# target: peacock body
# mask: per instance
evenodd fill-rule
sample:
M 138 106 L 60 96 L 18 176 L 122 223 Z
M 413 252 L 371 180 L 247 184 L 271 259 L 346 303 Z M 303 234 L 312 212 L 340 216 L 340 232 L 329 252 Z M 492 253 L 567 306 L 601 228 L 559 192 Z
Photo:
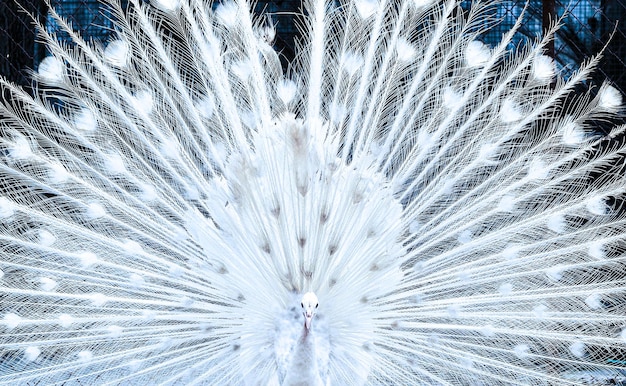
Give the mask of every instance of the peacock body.
M 322 385 L 384 384 L 429 385 L 561 385 L 591 382 L 582 373 L 616 378 L 623 372 L 626 346 L 626 285 L 623 126 L 599 135 L 594 123 L 611 120 L 621 110 L 622 96 L 608 83 L 594 91 L 574 93 L 598 61 L 593 57 L 565 81 L 543 51 L 553 32 L 516 52 L 509 49 L 518 25 L 493 48 L 478 41 L 494 2 L 476 2 L 466 15 L 454 1 L 305 1 L 299 55 L 285 73 L 271 44 L 275 33 L 269 19 L 252 17 L 248 1 L 227 1 L 216 6 L 197 0 L 130 1 L 127 10 L 109 1 L 118 37 L 103 45 L 83 40 L 54 10 L 50 13 L 74 40 L 70 47 L 40 28 L 51 53 L 37 69 L 34 98 L 3 79 L 0 131 L 0 384 L 127 385 L 177 384 Z

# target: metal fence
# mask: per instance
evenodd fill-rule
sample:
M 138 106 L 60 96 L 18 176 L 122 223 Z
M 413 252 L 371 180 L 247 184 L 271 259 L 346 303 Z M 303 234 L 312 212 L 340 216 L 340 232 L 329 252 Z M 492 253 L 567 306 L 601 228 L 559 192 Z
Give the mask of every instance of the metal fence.
M 602 59 L 595 77 L 597 82 L 608 79 L 626 94 L 626 26 L 623 22 L 626 18 L 626 0 L 545 0 L 543 1 L 530 1 L 524 17 L 524 23 L 520 32 L 527 37 L 533 37 L 550 23 L 556 20 L 560 20 L 561 26 L 548 53 L 556 59 L 566 76 L 578 67 L 585 59 L 602 52 Z M 507 2 L 509 6 L 504 6 L 502 12 L 504 20 L 503 24 L 514 24 L 514 18 L 519 15 L 526 2 L 517 0 Z M 503 31 L 495 31 L 499 36 Z
M 564 76 L 574 70 L 584 59 L 603 51 L 603 58 L 595 77 L 597 82 L 608 79 L 626 94 L 626 23 L 616 23 L 620 20 L 626 20 L 626 0 L 511 0 L 503 1 L 494 9 L 495 15 L 500 22 L 482 37 L 487 43 L 494 44 L 514 25 L 517 18 L 523 15 L 523 23 L 517 42 L 522 44 L 524 40 L 537 38 L 552 21 L 560 19 L 562 26 L 547 53 L 556 59 Z M 45 54 L 45 49 L 37 40 L 34 18 L 50 31 L 55 31 L 56 27 L 52 19 L 47 15 L 48 9 L 45 0 L 0 0 L 0 74 L 13 81 L 28 86 L 28 70 L 35 68 Z M 52 0 L 50 4 L 84 36 L 95 39 L 107 40 L 111 32 L 111 23 L 103 6 L 96 0 Z M 282 55 L 285 65 L 294 55 L 294 38 L 297 32 L 293 22 L 293 15 L 299 12 L 301 0 L 267 1 L 262 0 L 257 3 L 257 11 L 270 13 L 277 26 L 278 31 L 275 47 Z M 461 5 L 468 10 L 472 1 L 467 0 Z

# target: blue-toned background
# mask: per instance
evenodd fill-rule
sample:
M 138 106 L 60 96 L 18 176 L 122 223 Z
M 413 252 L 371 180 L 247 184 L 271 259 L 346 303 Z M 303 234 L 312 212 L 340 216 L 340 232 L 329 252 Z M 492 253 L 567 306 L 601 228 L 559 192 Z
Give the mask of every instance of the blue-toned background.
M 617 20 L 626 20 L 626 0 L 530 0 L 524 16 L 524 23 L 519 36 L 519 44 L 540 34 L 546 24 L 568 11 L 553 47 L 548 54 L 554 57 L 561 66 L 564 75 L 576 68 L 581 61 L 607 47 L 596 80 L 601 81 L 607 78 L 626 94 L 626 23 L 616 24 Z M 40 60 L 46 55 L 45 48 L 36 40 L 36 29 L 29 14 L 33 15 L 49 30 L 56 30 L 54 22 L 47 16 L 48 8 L 44 0 L 0 0 L 0 73 L 19 84 L 28 85 L 28 69 L 36 68 Z M 84 36 L 105 41 L 110 37 L 112 24 L 107 15 L 106 8 L 96 0 L 50 0 L 51 5 L 74 25 Z M 294 38 L 298 33 L 293 22 L 293 14 L 298 13 L 301 6 L 301 0 L 271 1 L 260 0 L 256 7 L 258 12 L 264 11 L 270 13 L 277 24 L 278 32 L 274 47 L 284 55 L 284 64 L 294 56 Z M 484 42 L 494 45 L 504 33 L 509 30 L 526 5 L 526 0 L 509 0 L 501 2 L 493 11 L 495 18 L 501 22 L 483 36 Z M 465 11 L 471 7 L 472 1 L 467 0 L 462 4 Z

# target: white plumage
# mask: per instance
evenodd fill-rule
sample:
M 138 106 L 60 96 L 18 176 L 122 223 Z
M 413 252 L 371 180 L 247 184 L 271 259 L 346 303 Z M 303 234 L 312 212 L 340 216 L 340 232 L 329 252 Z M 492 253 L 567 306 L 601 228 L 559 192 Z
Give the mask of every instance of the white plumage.
M 312 320 L 319 305 L 317 298 L 313 292 L 308 292 L 302 296 L 301 305 L 305 321 L 301 330 L 300 336 L 295 344 L 292 344 L 293 348 L 289 355 L 289 366 L 282 384 L 292 386 L 302 385 L 321 386 L 325 384 L 322 378 L 318 361 L 321 356 L 322 351 L 317 349 L 317 343 L 311 331 Z
M 626 346 L 624 228 L 623 127 L 615 127 L 606 135 L 600 135 L 595 122 L 611 120 L 622 108 L 622 95 L 608 84 L 584 94 L 574 92 L 598 60 L 591 59 L 565 81 L 558 76 L 553 60 L 541 54 L 549 36 L 514 53 L 509 49 L 515 28 L 494 48 L 479 41 L 492 2 L 476 2 L 465 17 L 454 1 L 306 1 L 299 55 L 285 75 L 271 42 L 275 34 L 271 21 L 251 17 L 247 1 L 223 2 L 215 8 L 200 0 L 159 0 L 148 5 L 132 0 L 126 13 L 113 0 L 110 4 L 118 36 L 104 46 L 82 40 L 53 10 L 52 15 L 75 41 L 67 47 L 40 28 L 51 53 L 33 75 L 38 84 L 34 99 L 4 79 L 0 147 L 0 384 L 209 384 L 222 385 L 485 384 L 579 384 L 595 378 L 618 378 L 623 371 Z M 307 320 L 313 291 L 321 306 Z

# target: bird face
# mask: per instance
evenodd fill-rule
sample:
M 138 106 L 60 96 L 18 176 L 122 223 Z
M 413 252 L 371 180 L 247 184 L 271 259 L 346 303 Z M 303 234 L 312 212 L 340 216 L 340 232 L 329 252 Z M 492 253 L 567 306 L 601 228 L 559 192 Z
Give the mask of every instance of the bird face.
M 313 317 L 319 304 L 318 300 L 316 296 L 313 292 L 308 292 L 303 295 L 301 303 L 304 319 L 305 317 L 305 326 L 308 331 L 310 328 Z

